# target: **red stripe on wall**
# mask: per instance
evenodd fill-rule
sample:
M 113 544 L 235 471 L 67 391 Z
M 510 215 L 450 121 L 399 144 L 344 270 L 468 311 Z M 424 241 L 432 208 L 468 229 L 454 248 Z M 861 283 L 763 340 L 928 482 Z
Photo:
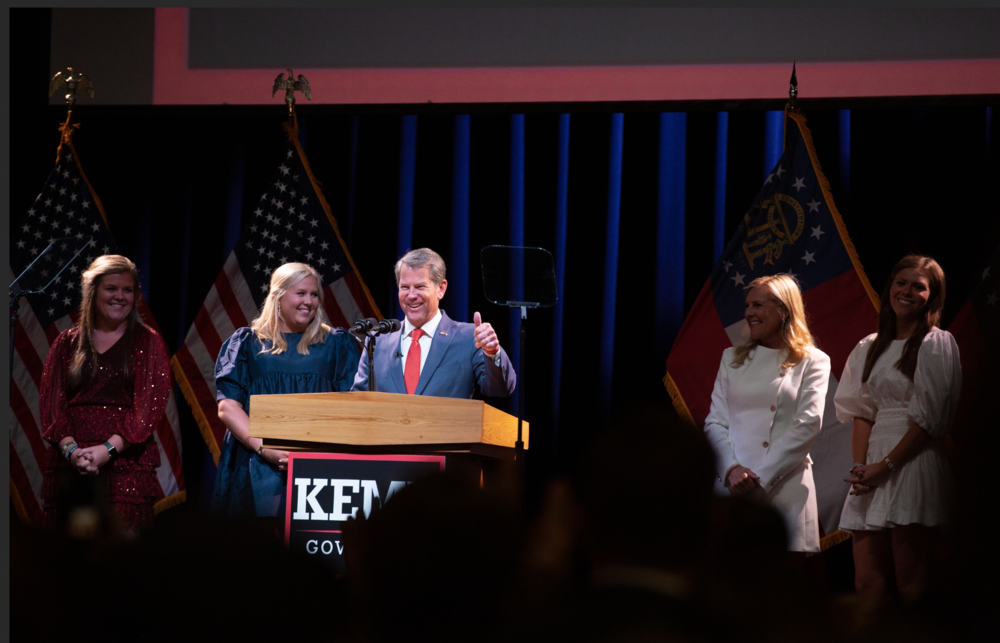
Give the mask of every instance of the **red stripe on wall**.
M 526 102 L 639 101 L 787 99 L 789 68 L 787 62 L 772 64 L 662 65 L 601 66 L 340 69 L 318 68 L 294 69 L 308 77 L 316 103 L 343 104 L 495 103 Z M 1000 94 L 1000 59 L 798 63 L 799 78 L 809 78 L 800 98 Z M 187 69 L 188 9 L 160 7 L 155 13 L 153 104 L 279 104 L 279 98 L 272 99 L 259 89 L 273 84 L 274 69 Z

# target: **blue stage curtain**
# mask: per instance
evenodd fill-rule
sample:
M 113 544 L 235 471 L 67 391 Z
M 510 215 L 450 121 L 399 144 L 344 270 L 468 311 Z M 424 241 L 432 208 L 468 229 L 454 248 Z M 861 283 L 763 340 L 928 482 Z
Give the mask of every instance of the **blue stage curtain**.
M 784 123 L 784 111 L 770 111 L 765 113 L 765 141 L 763 178 L 766 178 L 772 172 L 781 156 L 783 149 Z
M 559 404 L 561 390 L 565 287 L 567 240 L 567 214 L 569 163 L 570 114 L 559 115 L 556 187 L 556 216 L 554 258 L 558 299 L 553 312 L 552 349 L 553 374 L 552 379 L 552 405 L 553 447 L 558 448 Z
M 470 139 L 471 119 L 470 115 L 455 115 L 454 121 L 452 188 L 451 252 L 447 261 L 448 271 L 448 311 L 452 319 L 463 321 L 472 319 L 469 306 L 470 264 L 470 228 L 469 213 L 470 167 Z
M 712 261 L 716 261 L 720 258 L 726 244 L 725 231 L 725 216 L 728 138 L 729 112 L 718 112 L 717 116 L 716 139 L 714 201 Z
M 684 316 L 685 228 L 686 139 L 687 113 L 661 113 L 660 126 L 658 169 L 655 293 L 655 306 L 654 310 L 656 359 L 665 361 L 669 350 L 683 322 Z
M 397 259 L 412 249 L 414 196 L 415 188 L 417 121 L 417 115 L 404 115 L 401 120 L 401 129 L 399 173 L 398 221 L 397 226 Z M 392 294 L 390 298 L 393 303 L 394 317 L 402 319 L 403 314 L 395 294 L 397 290 L 394 283 L 391 287 Z
M 624 114 L 615 112 L 611 117 L 611 128 L 608 173 L 608 192 L 604 268 L 603 310 L 600 340 L 600 409 L 605 417 L 610 415 L 612 393 L 616 306 L 616 297 L 618 273 L 619 238 L 622 172 L 622 158 L 624 131 Z
M 525 114 L 512 114 L 510 121 L 509 239 L 509 245 L 517 247 L 524 246 L 525 233 L 524 218 L 524 205 L 525 191 L 524 184 Z M 507 351 L 515 370 L 520 363 L 520 341 L 519 337 L 521 312 L 519 308 L 511 308 L 509 312 L 510 324 L 510 337 Z M 511 264 L 511 295 L 515 301 L 522 301 L 524 280 L 523 264 L 515 262 Z M 511 412 L 516 414 L 518 402 L 518 391 L 516 390 L 509 400 Z
M 851 140 L 851 113 L 848 109 L 838 111 L 839 125 L 839 191 L 840 197 L 839 207 L 843 209 L 849 207 L 850 197 L 850 162 Z

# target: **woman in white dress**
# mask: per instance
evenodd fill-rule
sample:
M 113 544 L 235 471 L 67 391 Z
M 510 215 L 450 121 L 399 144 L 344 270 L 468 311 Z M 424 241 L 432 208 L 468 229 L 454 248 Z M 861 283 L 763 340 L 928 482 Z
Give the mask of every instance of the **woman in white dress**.
M 938 328 L 945 297 L 945 276 L 940 266 L 930 257 L 910 255 L 897 262 L 882 293 L 877 333 L 864 338 L 850 354 L 834 399 L 838 418 L 842 422 L 853 421 L 852 446 L 853 465 L 846 481 L 852 485 L 842 513 L 840 529 L 852 532 L 857 592 L 878 597 L 888 596 L 894 566 L 896 585 L 902 599 L 917 597 L 940 538 L 938 526 L 951 521 L 954 492 L 953 477 L 940 442 L 950 427 L 960 395 L 962 378 L 958 347 L 951 334 Z
M 799 285 L 791 275 L 780 274 L 753 280 L 746 289 L 745 317 L 750 333 L 749 342 L 724 350 L 712 397 L 711 411 L 706 419 L 704 430 L 716 453 L 719 476 L 732 495 L 755 497 L 772 505 L 783 514 L 788 531 L 790 551 L 819 552 L 819 530 L 817 502 L 809 452 L 820 432 L 830 374 L 830 361 L 827 355 L 816 348 L 807 326 Z

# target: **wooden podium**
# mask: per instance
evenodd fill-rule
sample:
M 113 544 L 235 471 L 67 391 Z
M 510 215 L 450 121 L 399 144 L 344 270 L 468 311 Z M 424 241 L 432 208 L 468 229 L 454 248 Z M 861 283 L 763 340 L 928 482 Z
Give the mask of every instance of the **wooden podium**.
M 391 452 L 456 454 L 467 453 L 498 459 L 513 459 L 517 433 L 517 418 L 476 400 L 370 392 L 349 392 L 345 393 L 315 393 L 251 396 L 249 436 L 263 439 L 265 447 L 287 450 L 359 453 L 387 453 Z M 529 423 L 523 422 L 524 449 L 529 447 Z

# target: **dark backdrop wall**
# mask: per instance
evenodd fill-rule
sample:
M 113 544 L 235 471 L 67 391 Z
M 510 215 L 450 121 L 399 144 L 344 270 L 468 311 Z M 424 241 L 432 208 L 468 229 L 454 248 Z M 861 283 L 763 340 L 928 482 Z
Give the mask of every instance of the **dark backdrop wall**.
M 555 329 L 554 309 L 532 311 L 526 415 L 533 427 L 528 479 L 534 487 L 602 427 L 597 407 L 602 313 L 610 306 L 616 318 L 610 413 L 615 413 L 639 401 L 668 401 L 661 381 L 672 336 L 655 350 L 649 336 L 665 331 L 650 324 L 658 248 L 656 233 L 661 113 L 683 112 L 683 243 L 674 278 L 682 284 L 680 320 L 708 276 L 717 256 L 716 191 L 720 112 L 727 113 L 721 233 L 728 240 L 765 177 L 769 110 L 780 109 L 780 103 L 676 103 L 352 106 L 300 105 L 302 140 L 362 276 L 385 315 L 394 309 L 393 264 L 398 255 L 396 238 L 403 118 L 416 114 L 413 247 L 431 246 L 450 261 L 455 118 L 470 114 L 470 268 L 467 274 L 469 312 L 480 310 L 510 349 L 517 333 L 506 310 L 487 303 L 479 286 L 477 253 L 482 246 L 510 242 L 512 124 L 524 113 L 524 245 L 555 249 L 559 239 L 557 220 L 560 115 L 569 113 L 569 151 L 563 324 Z M 74 119 L 82 125 L 74 140 L 86 173 L 107 210 L 110 228 L 122 252 L 144 267 L 143 290 L 172 350 L 176 350 L 228 254 L 251 204 L 270 177 L 283 145 L 284 106 L 198 107 L 88 106 L 83 98 Z M 935 255 L 949 275 L 945 328 L 971 292 L 1000 235 L 1000 203 L 993 193 L 1000 175 L 995 130 L 996 96 L 957 98 L 800 102 L 811 126 L 820 161 L 832 183 L 834 196 L 873 285 L 879 292 L 894 261 L 907 252 Z M 51 170 L 65 109 L 48 105 L 40 90 L 11 106 L 10 231 L 14 230 Z M 605 300 L 606 237 L 614 114 L 622 114 L 620 230 L 615 301 Z M 26 18 L 12 38 L 12 68 L 48 74 L 45 12 Z M 203 499 L 213 474 L 204 444 L 183 401 L 179 401 L 183 427 L 185 474 L 191 500 Z

